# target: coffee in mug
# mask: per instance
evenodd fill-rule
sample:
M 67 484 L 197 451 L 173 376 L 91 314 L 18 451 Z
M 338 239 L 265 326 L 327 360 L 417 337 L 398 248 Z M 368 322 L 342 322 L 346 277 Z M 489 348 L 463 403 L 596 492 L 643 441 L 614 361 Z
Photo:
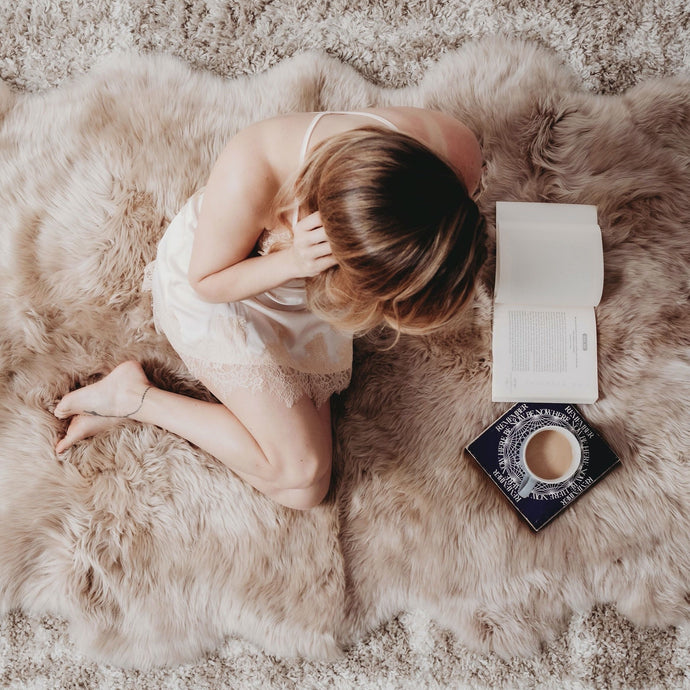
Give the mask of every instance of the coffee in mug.
M 526 497 L 538 482 L 549 484 L 555 484 L 566 480 L 573 476 L 579 467 L 581 456 L 581 449 L 578 439 L 568 429 L 559 426 L 549 425 L 533 431 L 525 440 L 520 450 L 520 460 L 526 472 L 518 492 L 521 497 Z

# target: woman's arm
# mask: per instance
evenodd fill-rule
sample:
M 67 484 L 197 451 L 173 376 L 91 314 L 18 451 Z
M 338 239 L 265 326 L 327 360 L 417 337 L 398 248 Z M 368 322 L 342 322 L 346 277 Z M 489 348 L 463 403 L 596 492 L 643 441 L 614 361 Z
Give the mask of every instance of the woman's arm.
M 225 302 L 238 301 L 271 289 L 292 279 L 313 276 L 335 264 L 318 212 L 299 221 L 294 228 L 294 240 L 290 247 L 265 255 L 247 258 L 202 279 L 193 285 L 200 296 L 208 302 Z
M 188 276 L 191 285 L 202 298 L 211 302 L 227 302 L 236 301 L 264 292 L 292 279 L 312 276 L 335 264 L 318 212 L 303 219 L 293 228 L 294 240 L 290 247 L 262 256 L 250 256 L 263 229 L 275 220 L 269 217 L 273 201 L 282 181 L 267 156 L 268 146 L 276 147 L 277 120 L 269 123 L 258 123 L 237 134 L 229 143 L 214 166 L 206 187 L 198 225 L 195 234 Z
M 240 261 L 233 265 L 197 280 L 189 280 L 196 293 L 205 301 L 215 303 L 236 302 L 272 289 L 296 277 L 283 251 L 263 256 L 255 256 Z

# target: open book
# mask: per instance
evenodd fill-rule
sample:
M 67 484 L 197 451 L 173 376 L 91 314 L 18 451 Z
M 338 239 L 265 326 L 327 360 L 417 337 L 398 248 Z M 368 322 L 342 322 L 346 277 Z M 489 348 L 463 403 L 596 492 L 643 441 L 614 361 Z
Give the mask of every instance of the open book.
M 496 223 L 496 273 L 493 330 L 493 359 L 492 400 L 500 401 L 593 403 L 598 397 L 596 324 L 594 308 L 600 301 L 603 288 L 603 248 L 596 207 L 587 205 L 497 202 Z

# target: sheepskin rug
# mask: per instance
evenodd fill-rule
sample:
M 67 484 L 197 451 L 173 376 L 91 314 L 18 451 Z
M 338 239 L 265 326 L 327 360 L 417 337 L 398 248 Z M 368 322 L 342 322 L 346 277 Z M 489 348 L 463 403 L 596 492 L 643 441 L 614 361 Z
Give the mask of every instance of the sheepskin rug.
M 328 658 L 401 610 L 423 609 L 470 647 L 507 656 L 530 653 L 565 627 L 570 615 L 607 601 L 637 624 L 681 625 L 690 619 L 690 83 L 679 78 L 648 82 L 620 96 L 594 96 L 548 53 L 522 43 L 485 41 L 445 56 L 416 86 L 395 90 L 375 86 L 341 63 L 318 54 L 299 55 L 262 74 L 230 81 L 195 71 L 172 58 L 120 56 L 62 87 L 34 96 L 0 90 L 0 316 L 0 609 L 59 614 L 71 622 L 73 636 L 87 653 L 112 663 L 142 667 L 182 662 L 213 648 L 228 634 L 239 634 L 277 655 Z M 478 199 L 492 236 L 496 199 L 597 204 L 604 238 L 606 281 L 598 316 L 601 400 L 581 410 L 618 453 L 623 464 L 542 532 L 534 535 L 462 449 L 507 406 L 490 403 L 493 238 L 473 308 L 455 328 L 431 337 L 404 337 L 391 349 L 384 333 L 357 341 L 352 386 L 334 404 L 336 459 L 332 493 L 323 505 L 305 514 L 283 509 L 250 488 L 215 460 L 171 433 L 127 421 L 57 457 L 52 448 L 64 428 L 51 411 L 67 390 L 89 383 L 126 358 L 138 358 L 157 385 L 206 398 L 152 322 L 150 296 L 141 289 L 144 270 L 166 225 L 204 179 L 229 136 L 253 121 L 289 111 L 359 108 L 375 104 L 412 105 L 445 110 L 468 124 L 481 139 L 487 165 Z

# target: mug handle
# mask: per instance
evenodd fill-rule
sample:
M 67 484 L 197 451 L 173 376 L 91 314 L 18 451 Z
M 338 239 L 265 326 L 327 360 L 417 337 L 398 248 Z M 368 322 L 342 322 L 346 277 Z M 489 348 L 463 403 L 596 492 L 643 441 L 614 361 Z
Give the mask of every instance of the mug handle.
M 528 497 L 532 490 L 536 485 L 537 481 L 528 473 L 526 471 L 522 480 L 518 491 L 518 495 L 522 498 Z

